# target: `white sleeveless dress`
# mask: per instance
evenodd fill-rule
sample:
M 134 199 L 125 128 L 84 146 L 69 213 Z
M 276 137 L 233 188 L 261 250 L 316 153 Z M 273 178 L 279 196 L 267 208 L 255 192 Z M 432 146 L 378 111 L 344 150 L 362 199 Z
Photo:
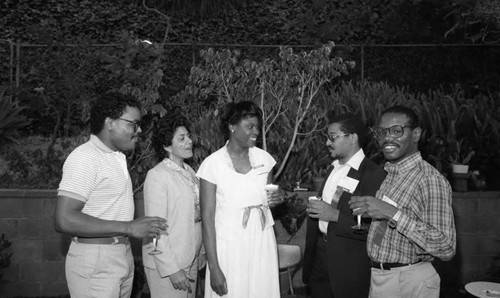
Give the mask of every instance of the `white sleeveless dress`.
M 232 298 L 279 298 L 279 278 L 276 239 L 273 228 L 274 222 L 269 208 L 265 207 L 267 200 L 265 189 L 269 172 L 276 163 L 274 159 L 264 150 L 255 147 L 248 149 L 252 168 L 247 174 L 239 174 L 234 169 L 226 148 L 223 147 L 205 159 L 197 172 L 197 176 L 216 185 L 216 200 L 215 223 L 217 255 L 221 269 L 225 276 L 228 288 L 228 294 L 223 297 Z M 207 265 L 205 284 L 205 297 L 219 297 L 212 289 L 210 285 L 210 272 Z M 245 210 L 249 216 L 245 228 L 243 222 Z

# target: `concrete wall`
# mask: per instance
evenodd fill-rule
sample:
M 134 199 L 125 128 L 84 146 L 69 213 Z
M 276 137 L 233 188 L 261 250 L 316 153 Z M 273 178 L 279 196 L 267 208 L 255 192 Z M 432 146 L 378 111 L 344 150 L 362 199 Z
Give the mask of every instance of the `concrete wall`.
M 69 245 L 69 238 L 56 232 L 54 228 L 53 217 L 55 205 L 56 192 L 52 190 L 0 190 L 0 234 L 4 234 L 7 239 L 12 242 L 11 250 L 13 254 L 10 266 L 2 271 L 3 277 L 0 283 L 0 292 L 2 297 L 11 297 L 17 295 L 29 296 L 58 295 L 68 293 L 64 273 L 64 257 Z
M 0 297 L 29 296 L 55 296 L 68 294 L 64 274 L 64 257 L 69 246 L 70 237 L 57 233 L 54 228 L 53 217 L 56 194 L 55 190 L 0 190 L 0 234 L 5 234 L 6 238 L 12 242 L 12 264 L 1 272 L 4 276 L 0 282 Z M 451 262 L 435 262 L 445 286 L 461 287 L 469 281 L 484 279 L 493 262 L 493 257 L 500 255 L 500 192 L 468 192 L 466 193 L 454 193 L 454 200 L 453 204 L 457 228 L 457 255 Z M 278 243 L 287 243 L 289 236 L 284 230 L 280 222 L 276 222 L 276 232 Z M 298 244 L 304 249 L 305 224 L 290 241 L 289 244 Z M 303 286 L 301 280 L 301 272 L 296 272 L 293 283 L 297 287 Z M 142 214 L 142 201 L 140 197 L 136 201 L 137 214 Z M 302 193 L 306 198 L 311 193 Z

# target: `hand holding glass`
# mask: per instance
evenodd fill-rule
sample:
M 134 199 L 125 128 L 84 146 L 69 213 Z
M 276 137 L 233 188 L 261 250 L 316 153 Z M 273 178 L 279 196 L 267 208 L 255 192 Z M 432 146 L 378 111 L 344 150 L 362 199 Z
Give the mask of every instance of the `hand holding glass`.
M 363 223 L 362 224 L 361 218 L 361 214 L 358 214 L 357 217 L 357 225 L 355 225 L 351 227 L 354 231 L 354 233 L 358 233 L 360 234 L 367 233 L 368 231 L 368 225 Z M 357 208 L 352 211 L 360 210 Z

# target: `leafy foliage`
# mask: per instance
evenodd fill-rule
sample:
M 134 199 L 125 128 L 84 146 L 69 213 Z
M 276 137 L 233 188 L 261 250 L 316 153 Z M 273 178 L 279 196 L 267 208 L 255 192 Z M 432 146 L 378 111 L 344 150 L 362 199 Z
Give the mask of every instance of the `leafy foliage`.
M 26 118 L 22 113 L 25 108 L 19 105 L 19 102 L 15 100 L 10 96 L 5 95 L 6 90 L 1 90 L 0 93 L 0 145 L 12 141 L 14 141 L 17 134 L 18 129 L 28 126 L 29 122 Z
M 500 3 L 495 0 L 456 0 L 452 2 L 451 11 L 446 15 L 446 19 L 450 19 L 453 21 L 453 25 L 446 31 L 445 36 L 453 34 L 458 32 L 462 33 L 465 39 L 474 43 L 496 43 L 500 42 Z
M 292 48 L 285 47 L 281 48 L 278 57 L 274 59 L 265 58 L 258 61 L 248 59 L 238 60 L 240 53 L 236 51 L 232 52 L 228 50 L 215 51 L 211 49 L 201 52 L 203 62 L 198 66 L 192 68 L 190 81 L 193 86 L 190 90 L 203 99 L 212 96 L 215 107 L 219 107 L 228 102 L 234 102 L 248 100 L 256 102 L 263 111 L 261 136 L 264 149 L 274 153 L 280 163 L 274 178 L 280 177 L 300 137 L 311 135 L 314 131 L 321 130 L 322 118 L 325 113 L 320 106 L 315 104 L 316 97 L 328 84 L 354 66 L 354 62 L 346 61 L 339 57 L 330 57 L 335 44 L 329 43 L 317 49 L 295 53 Z
M 30 67 L 30 71 L 24 75 L 25 90 L 19 95 L 29 108 L 27 111 L 31 117 L 37 120 L 30 128 L 32 133 L 50 135 L 54 138 L 61 136 L 67 136 L 76 135 L 85 130 L 85 123 L 88 116 L 89 104 L 95 94 L 98 93 L 99 83 L 95 74 L 99 73 L 100 65 L 98 55 L 93 48 L 85 44 L 74 47 L 65 47 L 58 43 L 53 43 L 44 48 L 40 48 L 35 56 L 27 56 L 32 59 L 24 60 Z
M 307 216 L 306 208 L 307 206 L 307 201 L 299 197 L 297 193 L 289 194 L 284 198 L 284 203 L 277 206 L 272 210 L 274 218 L 280 219 L 283 226 L 287 232 L 290 236 L 290 240 L 294 236 L 301 227 L 303 223 Z
M 58 188 L 62 173 L 62 166 L 66 158 L 73 149 L 85 142 L 86 138 L 84 135 L 79 137 L 65 138 L 57 138 L 54 142 L 51 138 L 45 137 L 31 137 L 19 139 L 17 144 L 9 144 L 0 148 L 0 188 L 52 189 Z
M 63 1 L 59 0 L 41 1 L 18 0 L 3 2 L 0 7 L 0 38 L 27 41 L 34 43 L 48 43 L 55 41 L 68 43 L 85 40 L 101 43 L 113 43 L 121 30 L 126 30 L 145 38 L 158 41 L 162 40 L 166 26 L 165 21 L 152 11 L 144 8 L 143 2 L 172 17 L 171 21 L 173 34 L 168 39 L 173 42 L 201 42 L 227 44 L 321 44 L 333 39 L 340 43 L 432 43 L 473 41 L 478 42 L 489 42 L 494 40 L 495 30 L 498 30 L 498 5 L 495 0 L 449 0 L 443 1 L 421 0 L 409 1 L 405 0 L 385 1 L 355 0 L 321 1 L 277 0 L 247 1 L 243 0 L 153 1 L 132 0 L 126 1 Z

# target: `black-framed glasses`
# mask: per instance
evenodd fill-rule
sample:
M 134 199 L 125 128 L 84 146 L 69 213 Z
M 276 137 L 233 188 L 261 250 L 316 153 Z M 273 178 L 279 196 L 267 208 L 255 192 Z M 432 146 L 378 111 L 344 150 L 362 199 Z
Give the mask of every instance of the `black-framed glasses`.
M 134 125 L 134 132 L 137 132 L 141 125 L 141 122 L 139 121 L 132 121 L 127 119 L 121 118 L 116 118 L 119 120 L 125 121 Z
M 327 137 L 332 143 L 336 141 L 338 138 L 349 135 L 350 134 L 343 134 L 335 135 L 333 136 L 328 134 Z
M 404 134 L 404 128 L 411 128 L 409 129 L 415 128 L 414 126 L 402 125 L 393 125 L 392 127 L 386 128 L 376 127 L 378 128 L 372 128 L 372 130 L 374 137 L 378 139 L 382 139 L 386 137 L 387 133 L 389 133 L 389 136 L 394 138 L 398 138 L 403 136 Z

